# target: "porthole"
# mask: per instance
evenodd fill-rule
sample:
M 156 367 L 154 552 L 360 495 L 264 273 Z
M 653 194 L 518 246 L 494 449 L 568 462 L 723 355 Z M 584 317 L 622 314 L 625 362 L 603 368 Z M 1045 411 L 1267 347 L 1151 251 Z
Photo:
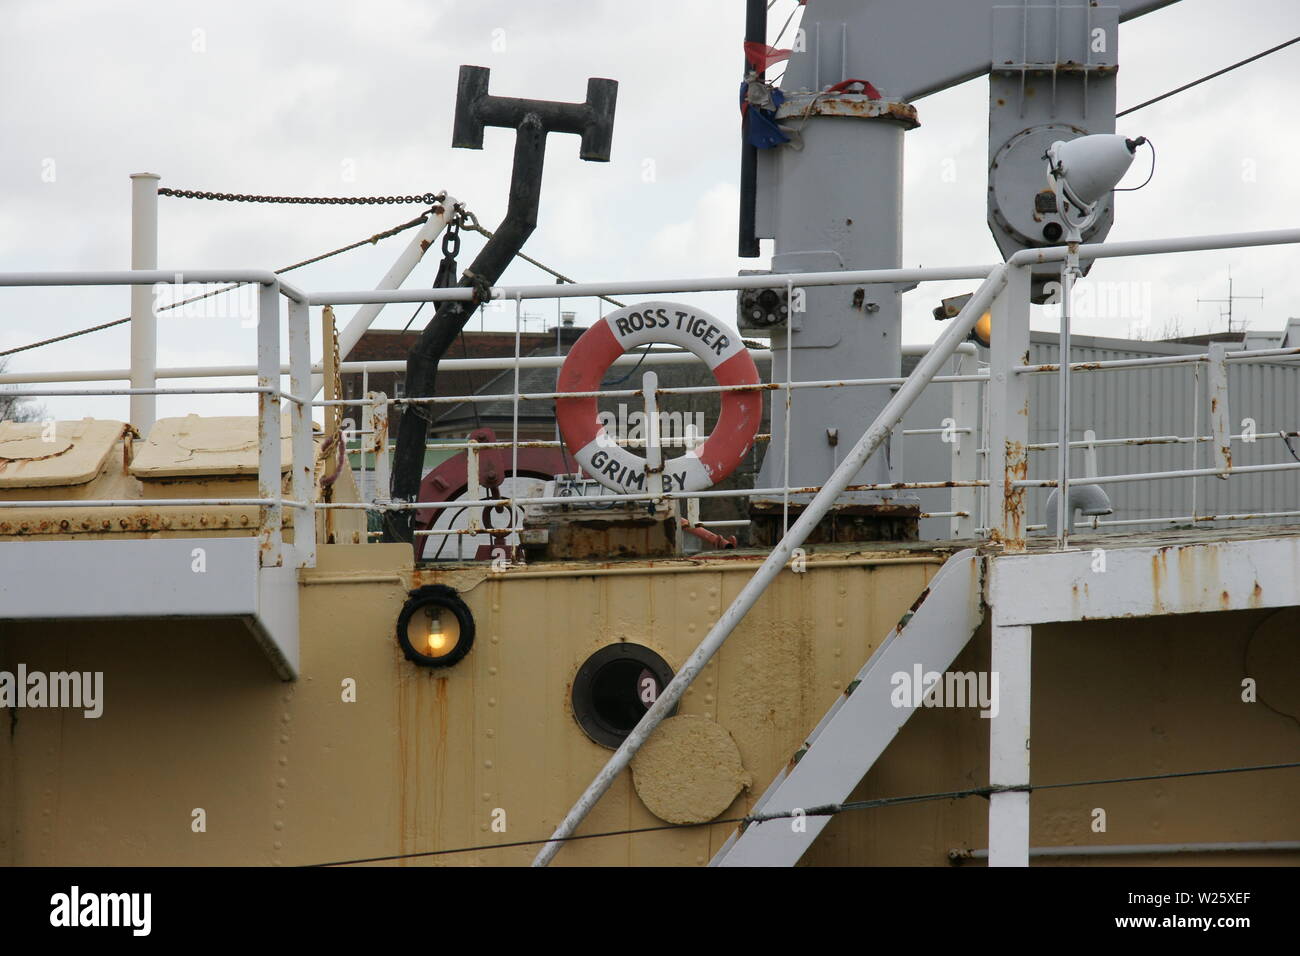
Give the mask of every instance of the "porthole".
M 663 658 L 649 648 L 633 643 L 620 642 L 600 649 L 582 664 L 574 678 L 571 698 L 575 720 L 591 740 L 611 749 L 618 747 L 672 679 L 673 672 Z

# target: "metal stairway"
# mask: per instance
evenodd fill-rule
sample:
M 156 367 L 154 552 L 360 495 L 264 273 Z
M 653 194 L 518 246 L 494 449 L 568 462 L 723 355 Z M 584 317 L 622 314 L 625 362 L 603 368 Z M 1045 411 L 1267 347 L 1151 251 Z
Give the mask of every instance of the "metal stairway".
M 894 673 L 911 673 L 919 663 L 922 672 L 945 672 L 983 621 L 981 559 L 973 549 L 961 551 L 945 563 L 910 610 L 877 649 L 805 741 L 801 749 L 756 802 L 752 814 L 812 807 L 845 800 L 917 708 L 913 706 L 895 706 L 891 699 Z M 711 866 L 794 866 L 830 820 L 830 816 L 798 817 L 798 828 L 787 818 L 751 824 L 733 834 L 711 862 Z

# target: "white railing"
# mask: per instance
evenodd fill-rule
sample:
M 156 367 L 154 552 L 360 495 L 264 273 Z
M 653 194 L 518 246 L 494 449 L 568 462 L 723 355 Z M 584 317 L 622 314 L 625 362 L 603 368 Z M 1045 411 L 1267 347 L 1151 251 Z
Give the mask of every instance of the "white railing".
M 303 293 L 271 272 L 251 270 L 203 270 L 187 271 L 131 270 L 23 273 L 0 273 L 0 287 L 141 286 L 222 283 L 256 284 L 258 289 L 256 386 L 230 386 L 203 388 L 48 389 L 24 387 L 5 391 L 14 397 L 100 396 L 151 396 L 177 394 L 256 394 L 258 398 L 258 497 L 251 499 L 207 498 L 94 500 L 94 507 L 193 507 L 233 505 L 259 506 L 259 551 L 263 566 L 279 566 L 284 562 L 283 507 L 296 509 L 294 553 L 299 566 L 315 565 L 315 522 L 314 451 L 309 389 L 311 372 L 308 303 Z M 292 463 L 290 499 L 282 497 L 281 399 L 290 401 Z M 282 296 L 288 301 L 289 392 L 281 389 L 279 301 Z M 69 505 L 69 500 L 19 500 L 0 500 L 0 508 L 53 508 Z M 38 375 L 5 375 L 3 381 L 38 384 L 48 380 Z M 105 381 L 105 372 L 71 373 L 86 381 Z M 129 369 L 124 375 L 111 377 L 133 379 Z
M 1004 265 L 502 287 L 492 290 L 493 298 L 516 303 L 516 354 L 502 359 L 454 359 L 441 362 L 442 369 L 514 369 L 517 383 L 510 396 L 515 426 L 511 438 L 494 446 L 511 450 L 511 473 L 516 470 L 520 447 L 558 447 L 559 443 L 517 439 L 520 403 L 555 401 L 556 391 L 522 392 L 517 385 L 520 368 L 559 366 L 564 356 L 524 356 L 518 353 L 523 299 L 692 292 L 983 278 L 996 332 L 989 368 L 980 367 L 973 349 L 948 333 L 971 317 L 966 308 L 935 346 L 908 348 L 924 358 L 911 377 L 772 382 L 751 386 L 659 387 L 646 376 L 639 387 L 599 390 L 592 395 L 639 399 L 649 414 L 662 396 L 704 394 L 743 389 L 779 392 L 788 397 L 828 389 L 894 385 L 897 397 L 935 383 L 953 384 L 952 428 L 902 428 L 893 420 L 886 427 L 896 444 L 901 436 L 929 436 L 943 431 L 986 440 L 953 442 L 949 476 L 846 486 L 835 492 L 951 489 L 952 507 L 926 515 L 950 517 L 955 537 L 992 537 L 1014 551 L 1026 542 L 1024 489 L 1113 484 L 1210 475 L 1248 475 L 1300 468 L 1300 462 L 1235 466 L 1231 459 L 1232 442 L 1246 438 L 1229 430 L 1225 401 L 1210 418 L 1211 435 L 1110 437 L 1086 442 L 1068 441 L 1069 410 L 1060 418 L 1058 442 L 1028 442 L 1028 417 L 1010 410 L 1025 408 L 1028 376 L 1061 373 L 1060 363 L 1028 365 L 1029 267 L 1068 260 L 1065 247 L 1019 253 Z M 388 501 L 386 473 L 374 501 L 322 502 L 314 500 L 311 407 L 360 406 L 384 423 L 360 430 L 379 470 L 387 469 L 387 411 L 394 406 L 496 402 L 507 396 L 482 394 L 393 399 L 373 393 L 363 398 L 312 399 L 312 374 L 321 371 L 309 361 L 308 307 L 322 305 L 468 300 L 470 289 L 402 289 L 303 293 L 271 273 L 245 270 L 184 272 L 137 270 L 117 272 L 18 273 L 0 274 L 0 286 L 136 285 L 241 282 L 259 285 L 257 366 L 206 366 L 152 370 L 159 380 L 257 374 L 257 387 L 87 388 L 64 390 L 31 387 L 58 382 L 96 382 L 131 379 L 131 369 L 12 373 L 0 376 L 0 386 L 25 385 L 12 394 L 23 396 L 258 393 L 259 397 L 259 498 L 243 501 L 263 508 L 260 529 L 269 563 L 281 561 L 282 509 L 287 506 L 299 512 L 296 549 L 299 562 L 314 561 L 314 518 L 316 510 L 438 510 L 464 506 L 464 501 Z M 1162 443 L 1205 443 L 1216 449 L 1214 467 L 1074 477 L 1058 469 L 1057 479 L 1031 479 L 1025 474 L 1029 452 L 1061 452 L 1062 440 L 1071 448 Z M 1230 364 L 1300 360 L 1300 348 L 1232 351 L 1216 346 L 1198 354 L 1066 364 L 1073 375 L 1115 370 L 1139 371 L 1166 366 L 1208 367 L 1214 388 L 1224 394 Z M 1299 242 L 1300 230 L 1080 246 L 1076 255 L 1092 259 Z M 831 484 L 673 492 L 651 487 L 640 493 L 526 499 L 529 504 L 687 501 L 682 510 L 698 528 L 698 501 L 718 497 L 822 495 Z M 294 461 L 291 498 L 283 498 L 279 489 L 280 400 L 290 400 Z M 1292 518 L 1289 508 L 1185 516 L 1188 521 Z M 655 366 L 696 361 L 690 353 L 669 351 L 619 358 L 620 366 L 643 360 L 651 375 Z M 280 363 L 278 304 L 281 295 L 287 299 L 290 363 Z M 1097 528 L 1183 521 L 1179 516 L 1093 522 Z M 378 372 L 405 367 L 399 362 L 343 363 L 343 371 Z M 652 430 L 637 443 L 652 458 L 668 445 Z M 517 506 L 524 500 L 502 497 L 475 500 L 478 507 Z M 1068 542 L 1069 526 L 1055 529 L 1061 547 Z M 957 359 L 952 374 L 939 374 L 951 355 Z M 1295 432 L 1270 432 L 1255 438 L 1288 437 Z M 48 503 L 0 502 L 2 508 Z M 278 384 L 286 371 L 291 380 L 288 392 Z M 122 506 L 155 504 L 131 499 Z

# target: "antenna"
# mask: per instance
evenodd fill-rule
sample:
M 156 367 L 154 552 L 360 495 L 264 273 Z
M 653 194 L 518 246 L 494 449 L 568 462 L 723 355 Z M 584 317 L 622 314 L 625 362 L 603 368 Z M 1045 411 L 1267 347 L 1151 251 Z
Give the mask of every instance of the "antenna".
M 1198 304 L 1203 303 L 1226 303 L 1227 310 L 1220 310 L 1220 316 L 1227 318 L 1228 325 L 1227 329 L 1229 333 L 1233 332 L 1233 302 L 1237 300 L 1257 300 L 1262 303 L 1264 298 L 1262 294 L 1255 296 L 1238 296 L 1233 294 L 1233 281 L 1231 273 L 1231 267 L 1229 267 L 1228 278 L 1228 297 L 1223 299 L 1197 299 Z

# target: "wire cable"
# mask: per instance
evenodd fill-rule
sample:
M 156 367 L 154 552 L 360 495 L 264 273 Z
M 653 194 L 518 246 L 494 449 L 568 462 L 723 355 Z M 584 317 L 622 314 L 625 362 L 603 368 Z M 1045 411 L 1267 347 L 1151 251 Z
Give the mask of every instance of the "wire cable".
M 772 46 L 777 48 L 785 32 L 793 18 L 800 8 L 801 4 L 797 4 L 791 11 L 785 22 L 773 42 Z
M 1156 166 L 1156 151 L 1153 143 L 1148 137 L 1142 136 L 1135 141 L 1144 143 L 1150 147 L 1152 156 L 1151 166 L 1146 180 L 1140 185 L 1136 187 L 1115 188 L 1111 191 L 1117 192 L 1126 191 L 1137 191 L 1143 188 L 1149 184 L 1153 178 Z
M 829 804 L 821 806 L 751 815 L 745 819 L 749 822 L 762 822 L 799 816 L 833 816 L 843 812 L 974 796 L 987 797 L 997 793 L 1031 792 L 1078 787 L 1196 777 L 1282 769 L 1300 768 L 1300 762 L 1165 773 L 1037 785 L 1032 784 L 977 787 L 965 790 Z
M 516 257 L 524 260 L 548 273 L 562 283 L 575 284 L 577 281 L 565 275 L 522 252 L 517 252 Z M 489 239 L 493 238 L 494 233 L 482 226 L 471 213 L 467 213 L 466 220 L 463 228 L 477 232 Z M 598 295 L 597 298 L 608 302 L 620 308 L 625 307 L 625 303 L 605 295 Z
M 472 845 L 464 847 L 343 860 L 309 865 L 317 867 L 329 867 L 382 862 L 539 845 L 554 842 L 565 842 L 730 824 L 748 824 L 804 816 L 830 816 L 849 811 L 963 798 L 1009 792 L 1028 792 L 1090 786 L 1300 768 L 1300 762 L 1284 763 L 1087 780 L 1042 785 L 1004 786 L 986 786 L 961 790 L 830 804 L 804 809 L 796 809 L 688 824 L 666 824 L 588 834 L 576 834 L 556 840 L 553 836 L 505 843 Z
M 1195 80 L 1160 95 L 1117 113 L 1116 118 L 1120 118 L 1194 87 L 1294 44 L 1300 41 L 1300 35 L 1289 40 Z

